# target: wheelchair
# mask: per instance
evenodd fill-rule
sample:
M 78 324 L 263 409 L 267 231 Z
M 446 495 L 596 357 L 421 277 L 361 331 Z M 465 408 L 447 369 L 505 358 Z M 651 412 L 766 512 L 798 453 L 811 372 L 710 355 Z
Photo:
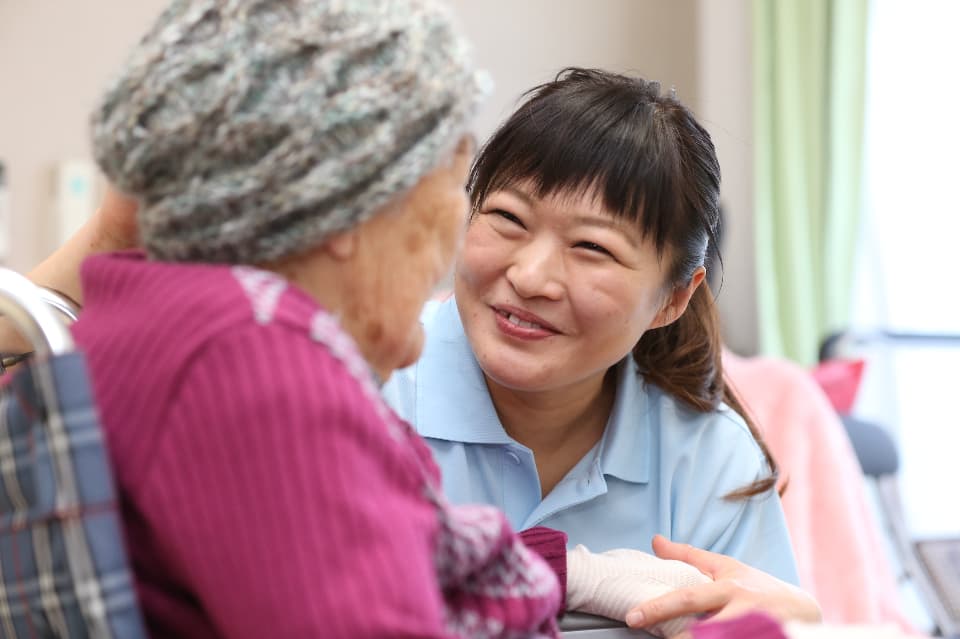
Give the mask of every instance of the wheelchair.
M 82 355 L 74 350 L 72 337 L 58 313 L 31 282 L 14 272 L 0 268 L 0 311 L 32 344 L 33 356 L 9 374 L 0 386 L 0 637 L 7 639 L 32 637 L 141 639 L 147 636 L 137 601 L 117 511 L 116 494 Z

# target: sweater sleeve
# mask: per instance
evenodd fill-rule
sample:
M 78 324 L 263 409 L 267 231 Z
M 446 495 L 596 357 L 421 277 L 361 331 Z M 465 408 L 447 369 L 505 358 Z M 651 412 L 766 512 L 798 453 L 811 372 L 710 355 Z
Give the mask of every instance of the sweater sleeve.
M 304 336 L 286 334 L 276 327 L 254 327 L 209 344 L 184 375 L 169 409 L 166 429 L 137 500 L 171 569 L 224 637 L 240 638 L 321 636 L 334 638 L 445 637 L 443 607 L 432 554 L 436 513 L 418 491 L 399 443 L 391 438 L 352 379 L 345 379 L 342 366 Z
M 561 531 L 541 526 L 537 526 L 520 532 L 519 535 L 524 545 L 545 560 L 557 577 L 560 585 L 561 593 L 560 602 L 566 602 L 567 562 L 567 534 Z

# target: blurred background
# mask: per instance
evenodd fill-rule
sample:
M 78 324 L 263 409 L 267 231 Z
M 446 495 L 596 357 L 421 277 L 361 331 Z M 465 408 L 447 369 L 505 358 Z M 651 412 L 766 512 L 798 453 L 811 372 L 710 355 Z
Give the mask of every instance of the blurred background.
M 893 438 L 901 459 L 896 474 L 903 501 L 903 522 L 911 539 L 960 538 L 960 417 L 952 400 L 960 370 L 960 306 L 955 273 L 960 238 L 958 81 L 960 2 L 946 0 L 449 0 L 476 46 L 478 59 L 494 78 L 496 90 L 474 125 L 482 141 L 516 105 L 522 91 L 553 77 L 564 65 L 593 66 L 655 78 L 689 105 L 712 134 L 723 169 L 724 242 L 723 282 L 718 295 L 726 343 L 737 355 L 770 357 L 813 370 L 826 337 L 839 336 L 825 354 L 844 362 L 863 362 L 844 378 L 818 378 L 832 399 L 845 393 L 850 402 L 833 403 L 840 411 L 879 425 Z M 96 208 L 101 184 L 90 159 L 87 118 L 93 102 L 134 41 L 165 4 L 166 0 L 0 0 L 0 263 L 25 272 L 69 235 Z M 918 627 L 930 627 L 922 605 L 909 603 L 905 603 Z M 960 552 L 948 560 L 960 571 Z

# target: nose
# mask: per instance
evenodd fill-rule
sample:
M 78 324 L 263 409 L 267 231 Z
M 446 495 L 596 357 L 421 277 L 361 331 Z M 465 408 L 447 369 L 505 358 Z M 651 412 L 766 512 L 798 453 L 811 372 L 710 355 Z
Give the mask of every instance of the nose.
M 564 267 L 562 257 L 557 249 L 546 238 L 541 241 L 534 241 L 517 250 L 506 272 L 506 277 L 517 294 L 523 298 L 533 298 L 540 297 L 556 301 L 562 297 L 564 288 L 563 281 Z

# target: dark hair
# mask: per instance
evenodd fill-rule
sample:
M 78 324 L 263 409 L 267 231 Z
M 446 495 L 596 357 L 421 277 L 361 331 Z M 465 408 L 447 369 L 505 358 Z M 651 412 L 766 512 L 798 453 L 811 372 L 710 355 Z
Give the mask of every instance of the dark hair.
M 538 198 L 558 193 L 577 195 L 593 192 L 611 214 L 637 222 L 644 236 L 653 240 L 659 257 L 670 256 L 669 285 L 687 285 L 697 268 L 705 265 L 708 246 L 716 247 L 719 206 L 720 168 L 710 136 L 685 106 L 672 96 L 660 95 L 660 84 L 594 69 L 566 68 L 552 81 L 527 91 L 524 102 L 481 149 L 470 172 L 469 187 L 474 212 L 491 193 L 520 182 L 529 182 Z M 748 414 L 723 379 L 721 356 L 722 347 L 717 312 L 709 286 L 699 285 L 684 314 L 670 325 L 646 331 L 632 351 L 646 382 L 656 385 L 700 412 L 713 411 L 724 401 L 744 418 L 770 465 L 771 474 L 726 496 L 730 498 L 744 498 L 767 491 L 776 484 L 776 464 Z

